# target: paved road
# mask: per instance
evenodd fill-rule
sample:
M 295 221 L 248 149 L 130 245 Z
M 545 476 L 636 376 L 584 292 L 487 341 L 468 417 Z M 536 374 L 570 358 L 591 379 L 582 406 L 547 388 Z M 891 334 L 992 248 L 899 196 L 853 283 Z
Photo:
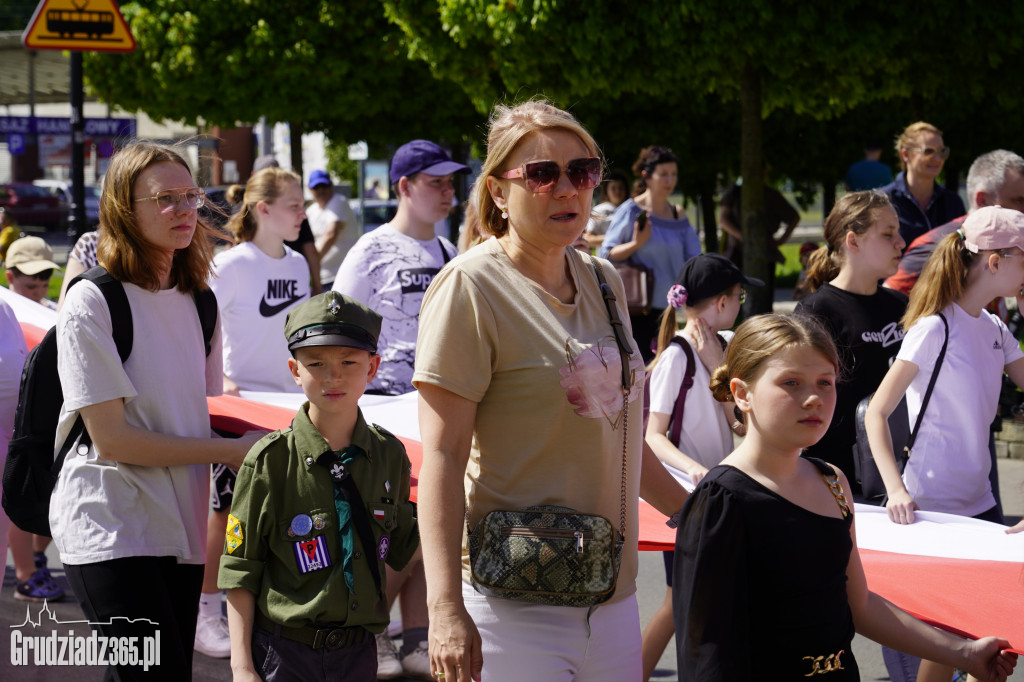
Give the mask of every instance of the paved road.
M 73 673 L 67 668 L 52 668 L 32 666 L 15 667 L 10 664 L 10 638 L 0 633 L 0 680 L 35 681 L 66 681 L 70 673 L 76 682 L 97 682 L 103 678 L 102 669 L 85 667 L 73 668 Z M 642 625 L 646 623 L 664 599 L 665 592 L 663 563 L 660 554 L 653 552 L 641 552 L 638 595 Z M 1014 522 L 1024 515 L 1024 461 L 1003 459 L 999 463 L 1001 493 L 1007 515 Z M 24 623 L 28 615 L 38 621 L 39 605 L 30 605 L 13 599 L 13 569 L 9 564 L 0 597 L 0 628 L 6 629 Z M 877 644 L 858 636 L 854 643 L 854 651 L 860 665 L 862 680 L 888 680 Z M 194 665 L 194 675 L 197 682 L 231 680 L 230 671 L 227 660 L 215 660 L 196 653 Z M 669 645 L 652 678 L 653 682 L 672 682 L 677 680 L 674 641 Z M 62 622 L 78 620 L 83 617 L 80 608 L 68 589 L 68 600 L 50 605 L 55 618 Z M 65 633 L 69 625 L 42 627 L 41 632 L 46 634 L 55 629 Z M 88 635 L 88 627 L 82 624 L 70 626 L 76 634 Z M 59 560 L 51 546 L 49 553 L 51 566 L 59 566 Z M 59 580 L 64 581 L 63 572 L 59 568 L 54 571 Z M 1012 679 L 1024 679 L 1024 673 L 1018 673 Z

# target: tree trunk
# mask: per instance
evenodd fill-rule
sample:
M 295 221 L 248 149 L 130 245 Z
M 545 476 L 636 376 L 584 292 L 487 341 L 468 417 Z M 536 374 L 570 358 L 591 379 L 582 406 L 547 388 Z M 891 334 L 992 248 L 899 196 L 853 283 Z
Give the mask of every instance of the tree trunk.
M 834 178 L 827 178 L 822 182 L 823 206 L 823 221 L 828 216 L 835 204 L 836 198 L 836 184 Z
M 292 170 L 301 177 L 304 177 L 303 172 L 303 159 L 302 136 L 304 132 L 304 123 L 290 122 L 289 123 L 290 151 Z
M 762 122 L 762 77 L 760 71 L 749 61 L 743 68 L 741 76 L 741 169 L 743 180 L 741 203 L 743 246 L 743 273 L 766 282 L 766 287 L 750 287 L 743 311 L 745 317 L 772 311 L 774 280 L 774 253 L 768 233 L 763 224 L 764 212 L 764 176 Z
M 699 204 L 698 209 L 701 214 L 704 232 L 704 250 L 708 253 L 716 253 L 720 251 L 717 223 L 716 181 L 713 173 L 700 180 L 698 195 Z

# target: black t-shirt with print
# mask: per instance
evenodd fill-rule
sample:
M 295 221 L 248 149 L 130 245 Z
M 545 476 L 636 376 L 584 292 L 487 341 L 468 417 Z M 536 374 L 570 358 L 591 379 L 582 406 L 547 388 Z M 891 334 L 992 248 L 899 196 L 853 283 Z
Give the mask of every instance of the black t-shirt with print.
M 898 324 L 906 309 L 908 297 L 900 292 L 882 287 L 873 295 L 855 294 L 827 284 L 798 303 L 796 313 L 814 315 L 825 325 L 835 342 L 843 365 L 841 378 L 837 385 L 837 402 L 832 422 L 825 436 L 815 445 L 807 449 L 806 454 L 823 459 L 836 465 L 846 474 L 855 492 L 860 490 L 855 477 L 852 448 L 856 439 L 855 412 L 858 403 L 877 389 L 899 350 L 904 333 Z

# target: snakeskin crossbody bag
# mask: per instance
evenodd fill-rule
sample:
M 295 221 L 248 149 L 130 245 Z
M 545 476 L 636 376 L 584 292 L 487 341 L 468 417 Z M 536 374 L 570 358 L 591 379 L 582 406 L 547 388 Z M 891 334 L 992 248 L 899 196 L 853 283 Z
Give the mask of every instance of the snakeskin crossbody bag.
M 615 298 L 596 261 L 592 260 L 619 348 L 622 366 L 623 422 L 620 516 L 618 529 L 605 517 L 559 506 L 538 506 L 515 510 L 497 510 L 488 512 L 472 531 L 467 524 L 472 584 L 477 591 L 488 596 L 548 605 L 586 607 L 606 602 L 614 593 L 624 544 L 626 505 L 628 399 L 631 385 L 628 359 L 632 352 L 625 330 L 615 307 Z

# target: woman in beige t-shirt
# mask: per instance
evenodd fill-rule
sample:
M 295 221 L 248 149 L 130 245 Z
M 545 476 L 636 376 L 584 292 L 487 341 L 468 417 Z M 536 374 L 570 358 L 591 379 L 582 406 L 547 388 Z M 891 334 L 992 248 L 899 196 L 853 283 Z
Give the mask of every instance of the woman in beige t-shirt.
M 434 279 L 422 303 L 414 382 L 420 393 L 420 424 L 424 455 L 419 484 L 419 505 L 430 614 L 430 656 L 435 676 L 448 682 L 476 679 L 501 680 L 545 679 L 612 680 L 640 678 L 640 629 L 635 594 L 639 494 L 668 515 L 678 510 L 687 495 L 643 443 L 642 406 L 643 366 L 634 345 L 630 359 L 632 387 L 624 402 L 620 354 L 591 259 L 571 247 L 586 226 L 602 167 L 596 143 L 571 115 L 541 101 L 511 107 L 499 106 L 493 113 L 478 207 L 482 233 L 496 236 L 450 262 Z M 531 604 L 478 594 L 469 583 L 463 527 L 473 527 L 488 511 L 558 504 L 619 522 L 625 488 L 625 548 L 613 598 L 591 609 Z M 621 282 L 608 262 L 598 261 L 618 300 L 620 319 L 628 319 Z M 627 455 L 625 485 L 622 478 L 624 441 Z

